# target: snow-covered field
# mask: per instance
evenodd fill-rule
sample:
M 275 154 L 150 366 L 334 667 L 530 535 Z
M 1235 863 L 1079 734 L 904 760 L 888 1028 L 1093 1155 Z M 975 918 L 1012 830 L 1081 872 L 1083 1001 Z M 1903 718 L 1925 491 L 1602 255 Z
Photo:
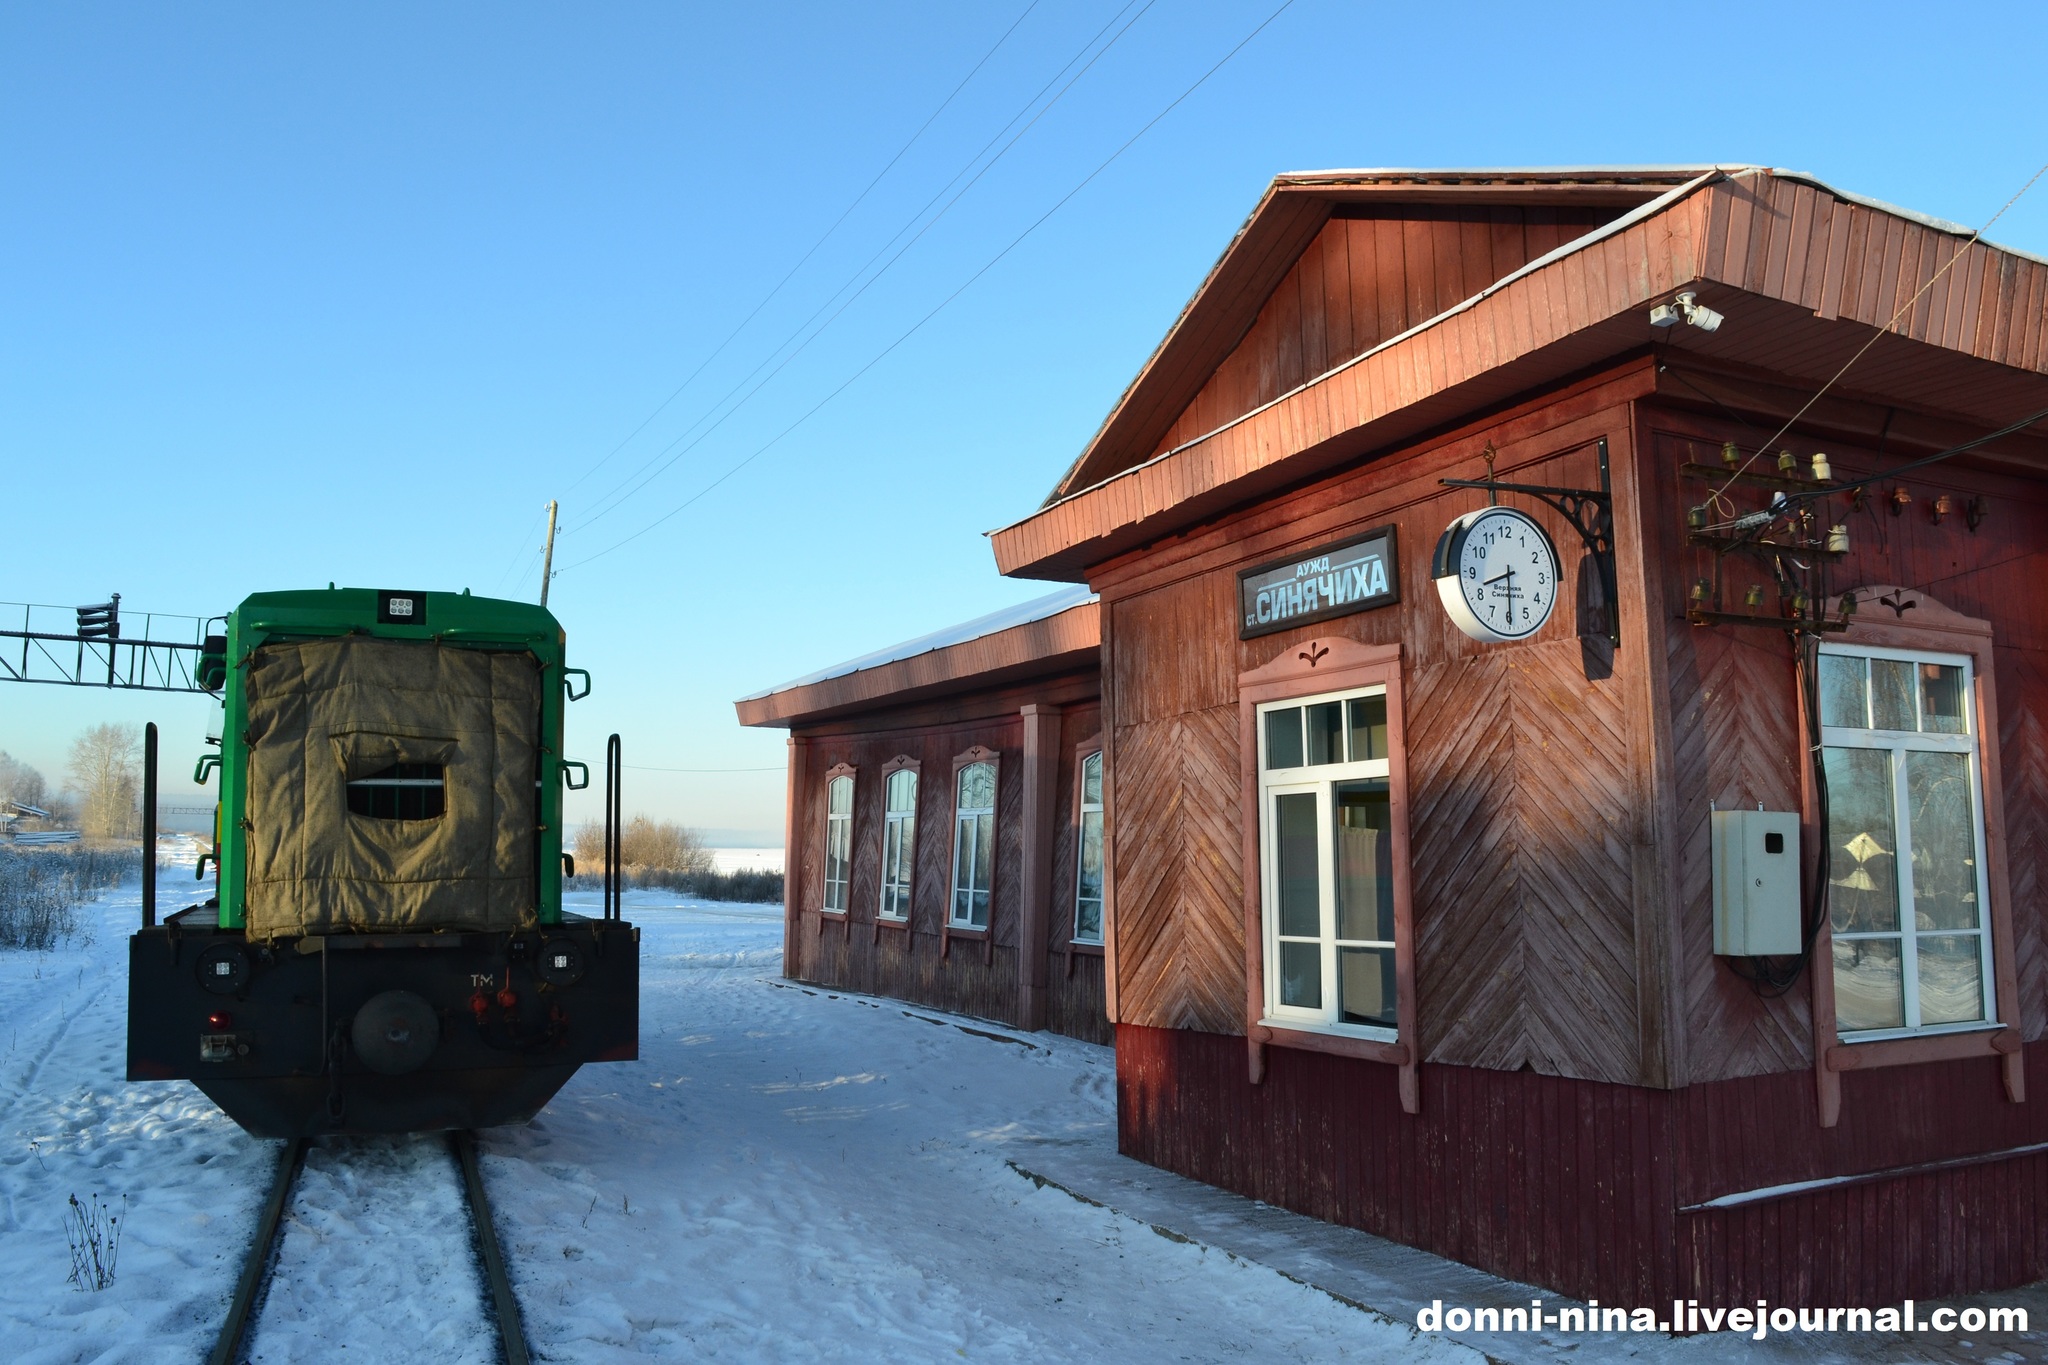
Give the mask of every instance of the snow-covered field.
M 1157 1235 L 1147 1225 L 1024 1180 L 1005 1161 L 1055 1143 L 1103 1143 L 1114 1126 L 1110 1051 L 1044 1034 L 1025 1043 L 980 1035 L 893 1005 L 779 983 L 780 907 L 707 904 L 649 891 L 628 896 L 628 916 L 644 927 L 641 1061 L 585 1068 L 533 1125 L 483 1135 L 484 1166 L 532 1343 L 542 1359 L 565 1362 L 714 1357 L 723 1360 L 1473 1360 L 1478 1355 L 1357 1309 L 1258 1265 Z M 125 940 L 138 915 L 131 887 L 85 909 L 88 937 L 48 955 L 0 955 L 0 1337 L 14 1362 L 154 1361 L 202 1359 L 222 1317 L 278 1148 L 246 1137 L 185 1083 L 123 1083 Z M 294 1203 L 253 1354 L 258 1360 L 488 1361 L 495 1358 L 451 1160 L 439 1138 L 343 1142 L 314 1151 Z M 99 1294 L 67 1286 L 66 1197 L 93 1194 L 127 1203 L 117 1281 Z

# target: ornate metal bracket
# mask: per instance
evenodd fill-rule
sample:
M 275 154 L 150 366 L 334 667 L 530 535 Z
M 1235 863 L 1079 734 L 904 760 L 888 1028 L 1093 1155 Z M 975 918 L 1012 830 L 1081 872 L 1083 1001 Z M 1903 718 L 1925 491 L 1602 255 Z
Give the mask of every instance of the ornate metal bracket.
M 1593 556 L 1603 592 L 1604 635 L 1614 646 L 1619 647 L 1617 570 L 1615 562 L 1613 510 L 1607 438 L 1602 438 L 1596 443 L 1600 485 L 1598 490 L 1504 482 L 1492 478 L 1495 451 L 1490 441 L 1483 454 L 1489 474 L 1485 480 L 1439 479 L 1442 486 L 1485 489 L 1492 504 L 1503 491 L 1534 497 L 1562 515 L 1580 535 L 1585 550 Z

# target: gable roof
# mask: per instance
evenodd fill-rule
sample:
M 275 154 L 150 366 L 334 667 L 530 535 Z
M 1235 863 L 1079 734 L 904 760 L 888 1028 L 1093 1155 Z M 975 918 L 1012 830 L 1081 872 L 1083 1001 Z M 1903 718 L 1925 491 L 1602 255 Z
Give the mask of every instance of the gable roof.
M 1096 435 L 1040 511 L 991 535 L 1002 573 L 1062 579 L 1182 525 L 1594 365 L 1661 343 L 1823 380 L 1963 247 L 1952 268 L 1858 365 L 1856 384 L 1994 427 L 2048 402 L 2048 262 L 1978 241 L 1960 226 L 1838 191 L 1805 174 L 1740 166 L 1519 171 L 1350 171 L 1280 176 Z M 1621 215 L 1513 271 L 1477 294 L 1206 433 L 1154 456 L 1153 446 L 1251 325 L 1268 295 L 1341 201 L 1438 202 L 1460 196 L 1616 204 Z M 1647 306 L 1690 287 L 1732 322 L 1713 336 L 1684 326 L 1660 337 L 1647 323 Z

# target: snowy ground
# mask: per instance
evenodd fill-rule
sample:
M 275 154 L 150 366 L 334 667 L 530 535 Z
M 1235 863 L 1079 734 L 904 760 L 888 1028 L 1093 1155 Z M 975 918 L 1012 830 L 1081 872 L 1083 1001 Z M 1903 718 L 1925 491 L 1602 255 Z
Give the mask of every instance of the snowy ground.
M 904 1360 L 1472 1360 L 1477 1354 L 1352 1307 L 1254 1263 L 1157 1235 L 1147 1225 L 1021 1179 L 1006 1160 L 1061 1143 L 1103 1145 L 1114 1127 L 1109 1050 L 1038 1034 L 1027 1044 L 980 1035 L 888 1005 L 778 984 L 780 908 L 705 904 L 650 891 L 629 896 L 628 915 L 643 926 L 642 1060 L 585 1069 L 532 1126 L 486 1134 L 484 1164 L 532 1342 L 544 1360 L 605 1362 L 649 1358 Z M 125 938 L 138 916 L 132 887 L 87 909 L 88 939 L 47 955 L 0 955 L 0 1336 L 17 1362 L 202 1359 L 223 1312 L 275 1160 L 276 1145 L 249 1140 L 185 1083 L 123 1083 Z M 438 1138 L 356 1141 L 315 1150 L 289 1217 L 273 1288 L 251 1348 L 257 1360 L 487 1361 L 493 1358 L 452 1162 Z M 70 1194 L 128 1201 L 117 1282 L 101 1294 L 71 1290 L 63 1219 Z

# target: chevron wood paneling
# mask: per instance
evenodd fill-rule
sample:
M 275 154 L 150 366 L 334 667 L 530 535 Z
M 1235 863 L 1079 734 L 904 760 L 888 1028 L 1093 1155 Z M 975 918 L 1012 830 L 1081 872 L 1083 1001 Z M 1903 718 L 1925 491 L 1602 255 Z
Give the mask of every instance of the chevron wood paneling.
M 1763 999 L 1714 956 L 1710 810 L 1764 805 L 1775 810 L 1800 810 L 1796 684 L 1790 644 L 1760 631 L 1702 630 L 1680 620 L 1669 623 L 1666 640 L 1671 697 L 1673 768 L 1679 799 L 1680 950 L 1686 990 L 1684 1008 L 1689 1027 L 1689 1080 L 1700 1082 L 1811 1067 L 1811 1017 L 1807 992 L 1800 988 L 1775 999 Z
M 1243 1033 L 1243 945 L 1236 708 L 1233 704 L 1118 728 L 1116 739 L 1117 820 L 1112 834 L 1117 881 L 1117 959 L 1123 1018 L 1146 1026 Z
M 1997 651 L 2000 743 L 2000 760 L 2004 789 L 2004 814 L 2022 1028 L 2028 1040 L 2040 1039 L 2048 1027 L 2048 943 L 2044 943 L 2044 900 L 2048 894 L 2048 766 L 2048 660 L 2038 650 L 2002 649 Z
M 1584 678 L 1580 646 L 1574 641 L 1522 647 L 1418 669 L 1408 688 L 1408 751 L 1418 962 L 1418 1011 L 1425 1060 L 1609 1081 L 1634 1081 L 1639 1069 L 1630 833 L 1634 824 L 1625 717 L 1619 685 Z

